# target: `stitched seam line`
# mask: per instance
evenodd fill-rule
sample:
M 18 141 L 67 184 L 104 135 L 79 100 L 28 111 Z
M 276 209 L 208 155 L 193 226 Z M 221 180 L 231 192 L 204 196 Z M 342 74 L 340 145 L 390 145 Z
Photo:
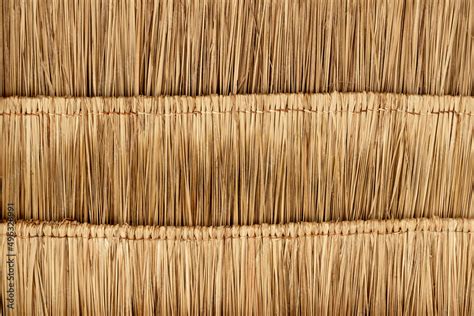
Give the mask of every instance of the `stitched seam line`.
M 329 114 L 348 113 L 353 114 L 376 113 L 399 113 L 411 115 L 423 116 L 449 114 L 460 116 L 474 116 L 474 113 L 462 112 L 451 110 L 424 112 L 420 112 L 396 109 L 368 109 L 356 111 L 343 110 L 337 111 L 325 111 L 306 109 L 279 109 L 257 110 L 240 110 L 218 111 L 195 111 L 185 112 L 163 113 L 155 113 L 139 111 L 122 112 L 112 111 L 89 112 L 83 111 L 76 113 L 69 114 L 65 113 L 55 113 L 40 111 L 31 113 L 9 112 L 0 113 L 0 116 L 39 116 L 62 117 L 73 117 L 96 116 L 109 116 L 113 115 L 122 116 L 137 116 L 141 115 L 146 116 L 171 117 L 190 115 L 214 115 L 237 114 L 256 114 L 279 113 L 297 113 L 320 114 Z
M 290 240 L 303 238 L 324 237 L 338 237 L 365 236 L 369 235 L 374 236 L 397 235 L 406 235 L 409 233 L 417 234 L 418 233 L 427 233 L 442 234 L 446 233 L 467 234 L 474 234 L 473 231 L 436 230 L 411 230 L 409 231 L 385 232 L 375 232 L 345 233 L 332 233 L 310 234 L 295 236 L 228 236 L 209 238 L 165 238 L 167 237 L 132 238 L 113 236 L 105 236 L 101 237 L 97 236 L 83 236 L 79 235 L 73 236 L 66 236 L 44 235 L 35 236 L 13 235 L 16 238 L 21 239 L 34 239 L 38 238 L 55 239 L 65 239 L 100 240 L 104 239 L 118 241 L 144 241 L 148 240 L 151 241 L 155 240 L 170 241 L 186 241 L 191 242 L 214 241 L 259 239 L 266 240 Z M 1 236 L 12 236 L 12 235 L 4 234 Z

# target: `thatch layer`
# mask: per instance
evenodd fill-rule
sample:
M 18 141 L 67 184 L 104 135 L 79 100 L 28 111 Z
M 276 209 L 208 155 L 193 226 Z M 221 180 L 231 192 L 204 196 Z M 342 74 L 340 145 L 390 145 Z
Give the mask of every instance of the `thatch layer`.
M 47 0 L 1 0 L 0 8 L 0 96 L 22 95 L 87 96 L 186 95 L 272 93 L 314 93 L 334 91 L 365 91 L 422 94 L 437 94 L 474 95 L 474 48 L 473 44 L 474 6 L 472 0 L 297 0 L 114 0 L 51 1 Z
M 313 223 L 203 228 L 105 226 L 71 223 L 16 223 L 15 268 L 16 313 L 24 315 L 49 314 L 143 315 L 152 314 L 189 314 L 266 315 L 289 314 L 321 315 L 374 314 L 413 314 L 420 315 L 471 314 L 474 310 L 474 220 L 424 220 L 351 222 L 317 224 Z M 5 260 L 0 260 L 1 299 L 5 294 L 7 269 Z M 0 254 L 7 252 L 6 224 L 0 224 Z
M 121 223 L 159 225 L 243 225 L 261 223 L 427 217 L 474 217 L 472 190 L 474 174 L 474 97 L 437 97 L 382 94 L 332 94 L 308 95 L 262 95 L 197 97 L 127 98 L 9 98 L 0 100 L 0 135 L 3 140 L 0 155 L 0 175 L 3 179 L 4 202 L 14 203 L 22 219 L 49 220 L 72 219 L 85 222 L 109 224 Z

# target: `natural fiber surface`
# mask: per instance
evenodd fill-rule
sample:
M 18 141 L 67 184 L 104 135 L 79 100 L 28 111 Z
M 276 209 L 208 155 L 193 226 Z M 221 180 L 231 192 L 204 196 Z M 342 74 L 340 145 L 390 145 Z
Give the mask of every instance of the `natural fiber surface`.
M 380 94 L 333 94 L 306 95 L 255 95 L 222 97 L 104 98 L 8 98 L 0 100 L 0 134 L 3 141 L 0 153 L 0 175 L 3 179 L 4 201 L 15 203 L 19 218 L 42 220 L 73 219 L 84 222 L 109 224 L 120 223 L 161 225 L 243 225 L 261 223 L 426 217 L 474 217 L 472 192 L 474 175 L 474 99 L 470 97 L 439 97 Z
M 0 0 L 0 315 L 289 315 L 474 315 L 474 1 L 465 0 Z
M 473 45 L 474 7 L 472 0 L 257 0 L 61 0 L 1 0 L 0 8 L 0 96 L 72 95 L 77 96 L 187 95 L 349 91 L 369 91 L 405 93 L 473 95 L 474 91 L 474 49 Z
M 93 314 L 97 315 L 150 314 L 198 314 L 259 315 L 294 314 L 319 315 L 377 314 L 420 315 L 472 314 L 474 306 L 474 220 L 426 220 L 352 222 L 313 224 L 309 223 L 267 226 L 200 228 L 105 226 L 70 223 L 34 223 L 20 222 L 16 224 L 17 279 L 16 288 L 16 313 L 24 315 L 49 314 Z M 0 260 L 0 281 L 5 282 L 6 260 Z M 6 237 L 0 238 L 1 254 L 6 252 Z M 0 226 L 0 234 L 5 237 L 6 223 Z

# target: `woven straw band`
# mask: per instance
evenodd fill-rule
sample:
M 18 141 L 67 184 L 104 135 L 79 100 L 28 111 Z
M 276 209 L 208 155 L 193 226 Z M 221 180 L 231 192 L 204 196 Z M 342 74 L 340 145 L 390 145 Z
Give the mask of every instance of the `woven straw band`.
M 474 220 L 470 219 L 407 219 L 405 220 L 368 221 L 355 221 L 332 223 L 294 223 L 275 225 L 262 224 L 249 226 L 189 227 L 143 226 L 113 225 L 94 225 L 86 223 L 70 222 L 54 222 L 22 221 L 15 223 L 16 238 L 76 238 L 93 239 L 156 240 L 196 241 L 256 238 L 295 238 L 339 235 L 343 236 L 367 234 L 374 235 L 396 234 L 414 232 L 451 232 L 474 233 Z M 0 235 L 6 235 L 5 224 L 1 224 Z
M 195 225 L 209 226 L 322 221 L 430 217 L 474 217 L 471 200 L 474 163 L 472 148 L 474 124 L 474 97 L 441 97 L 362 93 L 304 95 L 265 95 L 193 97 L 119 98 L 8 98 L 0 100 L 0 133 L 3 140 L 0 156 L 0 175 L 3 179 L 4 201 L 13 202 L 22 219 L 61 221 L 65 218 L 97 224 Z
M 474 220 L 436 219 L 415 220 L 321 223 L 204 228 L 105 226 L 71 223 L 42 223 L 20 222 L 15 225 L 16 281 L 16 307 L 19 314 L 45 313 L 60 314 L 195 314 L 313 314 L 455 314 L 466 313 L 473 308 Z M 1 281 L 5 283 L 6 261 L 1 259 L 0 268 Z M 0 244 L 2 253 L 6 252 L 7 238 L 2 238 Z M 1 224 L 0 228 L 2 237 L 6 235 L 7 224 Z

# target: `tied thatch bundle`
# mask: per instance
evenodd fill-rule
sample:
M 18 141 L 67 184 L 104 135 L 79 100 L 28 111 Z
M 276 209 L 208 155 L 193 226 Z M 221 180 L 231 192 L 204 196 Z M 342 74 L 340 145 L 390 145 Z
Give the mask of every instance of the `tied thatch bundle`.
M 306 95 L 255 95 L 217 97 L 109 98 L 7 98 L 0 101 L 0 136 L 5 140 L 0 156 L 0 174 L 4 179 L 5 198 L 17 205 L 20 218 L 40 220 L 74 219 L 80 221 L 105 224 L 120 223 L 158 225 L 244 225 L 260 223 L 426 217 L 474 217 L 472 203 L 474 99 L 470 97 L 428 97 L 381 94 L 333 94 Z
M 40 0 L 2 0 L 0 7 L 0 70 L 0 95 L 114 96 L 159 95 L 186 95 L 317 92 L 340 91 L 363 91 L 405 93 L 474 95 L 474 82 L 472 74 L 474 58 L 473 34 L 474 6 L 472 0 L 264 0 L 64 0 L 60 1 Z
M 166 228 L 118 226 L 99 226 L 71 223 L 17 223 L 17 312 L 24 315 L 43 314 L 93 314 L 97 315 L 190 314 L 264 315 L 287 314 L 322 315 L 373 314 L 419 314 L 469 314 L 473 307 L 474 220 L 418 220 L 357 222 L 220 227 Z M 0 280 L 4 281 L 5 261 L 0 260 Z M 0 239 L 0 250 L 5 251 L 5 239 Z M 0 225 L 0 234 L 4 237 L 6 225 Z

